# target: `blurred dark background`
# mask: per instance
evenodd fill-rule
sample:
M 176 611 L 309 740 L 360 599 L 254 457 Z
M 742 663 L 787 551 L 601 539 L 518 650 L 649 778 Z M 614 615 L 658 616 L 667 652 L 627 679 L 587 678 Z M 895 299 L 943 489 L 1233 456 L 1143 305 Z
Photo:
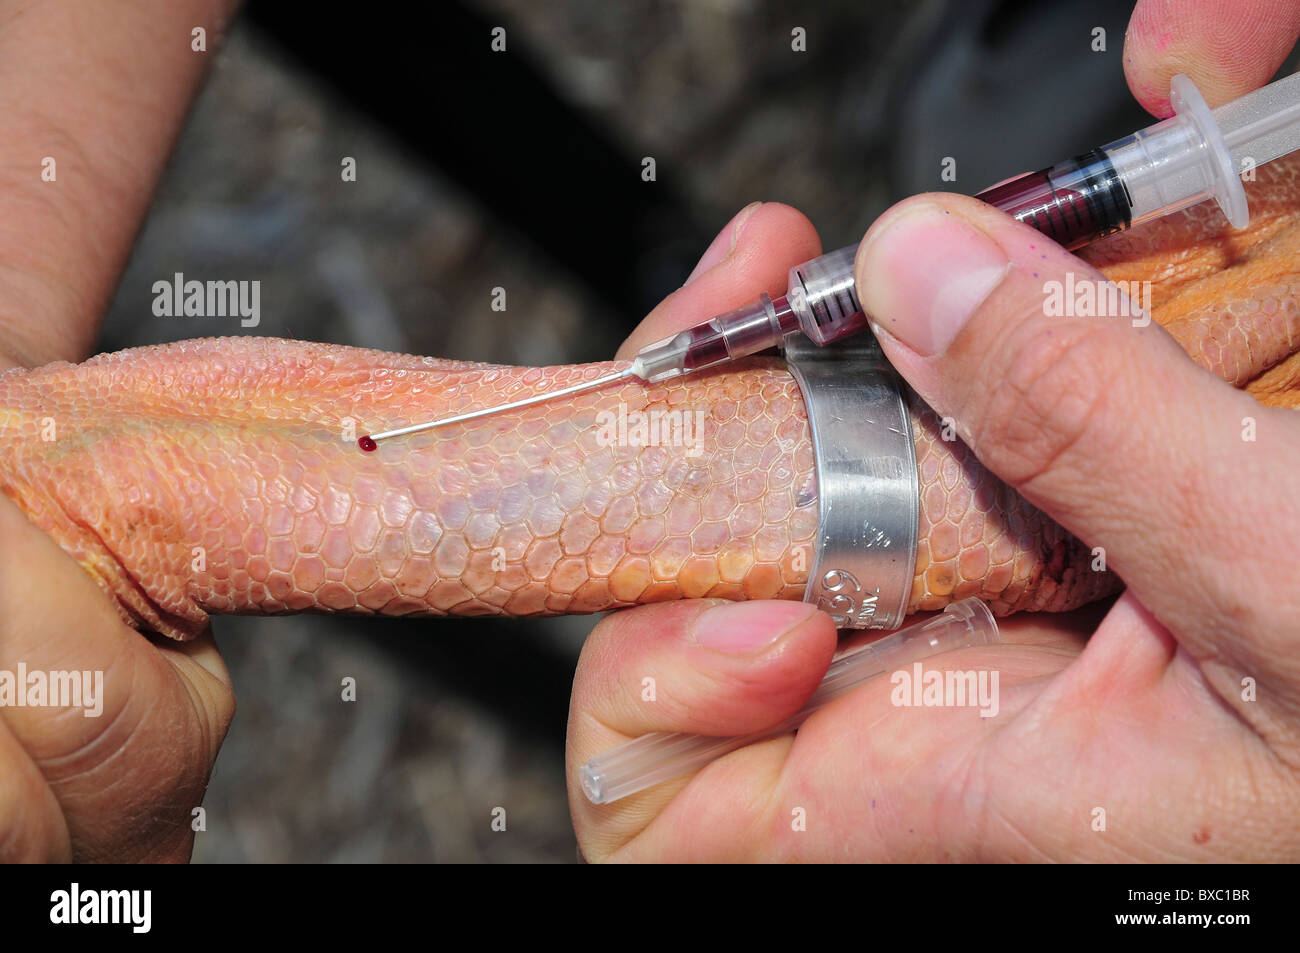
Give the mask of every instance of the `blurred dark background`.
M 755 199 L 787 202 L 808 213 L 830 248 L 853 242 L 893 201 L 927 188 L 968 192 L 1102 144 L 1151 121 L 1129 98 L 1120 64 L 1129 0 L 823 0 L 797 3 L 778 0 L 466 0 L 425 4 L 374 1 L 341 17 L 313 3 L 251 0 L 232 28 L 184 133 L 103 329 L 102 350 L 210 335 L 274 335 L 501 363 L 540 365 L 606 359 L 645 312 L 684 281 L 698 256 L 735 211 Z M 381 621 L 307 617 L 216 620 L 216 633 L 234 678 L 240 706 L 206 798 L 208 829 L 197 840 L 198 861 L 572 861 L 576 848 L 568 817 L 562 759 L 569 689 L 577 653 L 594 619 Z M 188 277 L 261 280 L 262 323 L 246 331 L 236 319 L 156 318 L 151 284 L 180 271 Z M 344 676 L 357 678 L 358 702 L 339 701 Z M 940 181 L 942 158 L 956 159 L 957 181 Z M 491 311 L 492 288 L 507 290 L 507 311 Z M 357 181 L 340 180 L 345 156 L 356 159 Z M 642 181 L 642 158 L 655 158 L 657 181 Z M 491 51 L 493 28 L 505 28 L 506 52 Z M 491 830 L 495 807 L 506 809 L 507 831 Z M 795 27 L 806 33 L 806 53 L 790 48 Z M 1105 51 L 1093 51 L 1095 28 L 1105 29 Z

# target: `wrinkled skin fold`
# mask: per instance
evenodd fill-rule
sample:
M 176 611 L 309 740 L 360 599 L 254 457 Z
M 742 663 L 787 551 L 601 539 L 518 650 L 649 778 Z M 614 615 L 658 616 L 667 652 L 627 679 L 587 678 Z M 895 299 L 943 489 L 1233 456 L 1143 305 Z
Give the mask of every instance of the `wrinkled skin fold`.
M 134 625 L 184 639 L 201 632 L 210 613 L 355 612 L 395 615 L 535 615 L 583 612 L 681 598 L 800 599 L 817 524 L 816 483 L 808 426 L 798 389 L 780 361 L 763 358 L 664 385 L 625 384 L 386 443 L 370 455 L 356 448 L 356 436 L 527 396 L 609 373 L 618 363 L 535 369 L 470 364 L 295 341 L 231 338 L 181 342 L 0 375 L 0 490 L 83 566 Z M 1152 312 L 1198 364 L 1269 405 L 1300 407 L 1300 192 L 1296 162 L 1263 167 L 1251 188 L 1252 227 L 1233 234 L 1213 206 L 1203 206 L 1096 245 L 1084 255 L 1114 280 L 1152 282 Z M 911 610 L 930 610 L 975 594 L 1001 612 L 1070 609 L 1116 591 L 1120 580 L 1093 568 L 1093 553 L 990 474 L 959 441 L 943 441 L 935 414 L 917 402 L 912 409 L 923 507 Z M 632 445 L 609 422 L 638 416 L 697 425 L 661 446 Z

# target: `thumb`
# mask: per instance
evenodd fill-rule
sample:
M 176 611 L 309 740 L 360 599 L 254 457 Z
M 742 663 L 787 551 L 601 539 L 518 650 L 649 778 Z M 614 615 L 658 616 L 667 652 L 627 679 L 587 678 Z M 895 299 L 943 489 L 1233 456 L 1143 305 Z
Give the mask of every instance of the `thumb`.
M 798 710 L 812 693 L 829 664 L 836 642 L 836 631 L 828 616 L 804 602 L 762 600 L 736 603 L 704 600 L 690 600 L 669 605 L 642 607 L 616 613 L 599 623 L 583 647 L 570 714 L 581 711 L 613 733 L 634 737 L 652 731 L 670 731 L 721 736 L 744 735 L 776 723 Z
M 859 249 L 855 272 L 861 299 L 890 361 L 937 413 L 954 419 L 955 429 L 984 465 L 1087 544 L 1098 548 L 1142 603 L 1172 630 L 1201 637 L 1200 647 L 1207 652 L 1227 635 L 1259 628 L 1260 611 L 1276 603 L 1282 555 L 1296 553 L 1298 544 L 1278 522 L 1278 501 L 1289 499 L 1287 468 L 1300 466 L 1300 431 L 1291 415 L 1261 406 L 1195 365 L 1165 331 L 1140 312 L 1104 276 L 1028 227 L 971 198 L 931 194 L 903 202 L 877 221 Z M 1242 439 L 1246 417 L 1270 434 L 1253 443 Z M 1069 300 L 1053 294 L 1062 288 L 1073 289 Z
M 673 778 L 609 806 L 589 803 L 573 780 L 586 759 L 652 731 L 722 736 L 745 735 L 774 725 L 797 711 L 809 699 L 827 669 L 836 646 L 837 634 L 829 617 L 806 603 L 773 601 L 731 602 L 691 600 L 635 608 L 614 613 L 596 626 L 583 648 L 574 682 L 569 715 L 567 754 L 571 809 L 585 857 L 601 859 L 639 833 L 699 773 Z M 717 782 L 722 771 L 722 788 L 730 790 L 739 800 L 723 797 L 715 801 L 721 806 L 750 803 L 755 789 L 775 775 L 785 749 L 768 744 L 732 754 L 729 768 L 717 761 L 703 770 Z M 744 769 L 736 770 L 738 756 Z

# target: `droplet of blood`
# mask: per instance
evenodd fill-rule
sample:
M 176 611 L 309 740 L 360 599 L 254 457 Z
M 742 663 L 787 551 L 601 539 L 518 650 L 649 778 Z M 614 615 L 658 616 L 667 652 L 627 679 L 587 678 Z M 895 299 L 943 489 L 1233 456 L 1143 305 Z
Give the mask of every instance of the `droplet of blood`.
M 377 445 L 374 439 L 368 435 L 363 435 L 358 440 L 358 445 L 362 451 L 369 452 L 376 451 Z

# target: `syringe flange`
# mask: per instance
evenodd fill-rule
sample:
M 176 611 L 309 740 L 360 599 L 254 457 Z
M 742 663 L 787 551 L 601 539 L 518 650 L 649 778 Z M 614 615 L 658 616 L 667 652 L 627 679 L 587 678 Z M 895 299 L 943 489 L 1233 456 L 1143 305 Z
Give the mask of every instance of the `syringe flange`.
M 812 435 L 818 485 L 819 524 L 810 559 L 805 599 L 830 614 L 838 627 L 893 629 L 903 624 L 912 591 L 919 529 L 920 492 L 914 441 L 903 382 L 884 357 L 873 336 L 865 334 L 821 348 L 797 332 L 786 337 L 785 358 L 803 396 Z

